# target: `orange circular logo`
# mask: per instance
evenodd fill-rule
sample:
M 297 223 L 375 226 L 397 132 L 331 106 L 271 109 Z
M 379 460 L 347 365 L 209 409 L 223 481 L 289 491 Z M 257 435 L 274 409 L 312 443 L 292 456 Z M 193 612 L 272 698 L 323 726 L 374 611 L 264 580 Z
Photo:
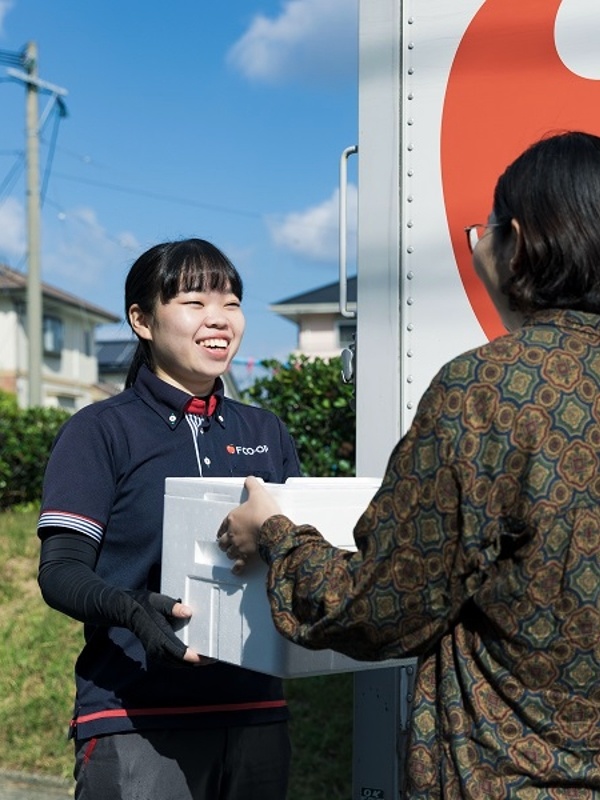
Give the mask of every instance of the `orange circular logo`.
M 598 134 L 600 127 L 598 104 L 600 97 L 600 81 L 587 79 L 573 73 L 561 60 L 555 42 L 555 22 L 562 0 L 486 0 L 473 18 L 460 43 L 450 73 L 444 102 L 441 143 L 442 172 L 446 210 L 457 265 L 468 297 L 481 326 L 490 339 L 505 332 L 489 297 L 474 272 L 463 229 L 465 225 L 485 222 L 491 208 L 496 180 L 510 162 L 526 147 L 545 135 L 566 130 L 583 130 Z

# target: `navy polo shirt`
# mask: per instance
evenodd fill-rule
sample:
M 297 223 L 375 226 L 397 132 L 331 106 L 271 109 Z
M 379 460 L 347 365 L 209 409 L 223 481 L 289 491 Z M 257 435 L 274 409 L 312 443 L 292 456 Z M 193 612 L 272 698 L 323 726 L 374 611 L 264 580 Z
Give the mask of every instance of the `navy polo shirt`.
M 220 378 L 214 388 L 220 399 L 213 417 L 207 419 L 184 413 L 190 396 L 161 380 L 143 366 L 133 387 L 112 398 L 84 407 L 63 426 L 54 444 L 45 475 L 39 530 L 47 526 L 69 528 L 100 543 L 96 573 L 111 585 L 126 589 L 160 590 L 164 490 L 166 477 L 244 477 L 251 474 L 270 482 L 282 482 L 301 473 L 294 444 L 285 426 L 274 413 L 225 398 Z M 76 663 L 76 703 L 71 733 L 78 738 L 145 728 L 208 727 L 280 721 L 288 716 L 280 679 L 221 663 L 203 667 L 170 667 L 147 662 L 143 647 L 135 635 L 125 628 L 107 628 L 85 625 L 85 645 Z

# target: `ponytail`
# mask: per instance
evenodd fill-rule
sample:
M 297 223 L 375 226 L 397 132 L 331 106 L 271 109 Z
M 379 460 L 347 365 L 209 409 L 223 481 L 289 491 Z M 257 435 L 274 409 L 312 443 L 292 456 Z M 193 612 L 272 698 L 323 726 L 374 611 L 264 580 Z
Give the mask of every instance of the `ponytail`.
M 132 387 L 136 379 L 142 365 L 146 365 L 151 371 L 154 371 L 154 365 L 150 349 L 146 341 L 138 340 L 137 346 L 132 359 L 127 375 L 125 383 L 125 389 Z

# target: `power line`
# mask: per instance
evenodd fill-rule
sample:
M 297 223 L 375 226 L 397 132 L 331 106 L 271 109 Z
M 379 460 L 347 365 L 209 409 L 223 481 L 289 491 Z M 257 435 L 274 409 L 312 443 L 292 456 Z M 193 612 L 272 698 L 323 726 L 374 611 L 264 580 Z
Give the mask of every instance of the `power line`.
M 0 185 L 0 205 L 9 196 L 19 176 L 19 173 L 24 170 L 25 164 L 25 154 L 22 152 L 11 168 Z
M 56 105 L 54 112 L 54 122 L 44 173 L 42 185 L 40 194 L 42 206 L 43 206 L 46 194 L 53 159 L 56 148 L 56 144 L 58 133 L 58 129 L 60 121 L 64 115 L 64 110 L 62 106 Z
M 55 177 L 65 180 L 94 186 L 133 195 L 142 196 L 163 201 L 167 201 L 183 205 L 242 216 L 253 218 L 263 218 L 264 214 L 260 212 L 255 212 L 210 204 L 195 200 L 157 193 L 149 190 L 137 189 L 132 188 L 88 178 L 83 178 L 62 173 L 53 172 Z
M 131 188 L 122 185 L 105 182 L 96 179 L 86 178 L 54 172 L 53 177 L 69 181 L 93 186 L 131 195 L 145 197 L 165 202 L 170 202 L 188 207 L 201 208 L 210 211 L 241 216 L 248 218 L 263 220 L 269 216 L 275 217 L 280 215 L 232 208 L 208 203 L 192 199 L 163 194 L 148 190 Z M 316 225 L 312 223 L 303 222 L 303 226 L 308 229 L 317 229 L 338 230 L 334 224 L 326 224 Z
M 24 51 L 17 53 L 12 51 L 0 50 L 0 63 L 5 64 L 10 66 L 23 67 L 25 64 L 26 57 Z
M 59 122 L 64 117 L 64 112 L 60 105 L 56 105 L 53 111 L 54 122 L 50 142 L 45 142 L 48 146 L 48 154 L 47 154 L 42 187 L 40 195 L 42 206 L 44 205 L 51 169 L 56 148 L 56 144 L 58 133 Z M 15 163 L 10 168 L 0 184 L 0 205 L 9 197 L 16 182 L 20 175 L 25 169 L 25 151 L 11 151 L 10 154 L 17 156 Z M 48 121 L 47 119 L 42 126 L 43 131 Z

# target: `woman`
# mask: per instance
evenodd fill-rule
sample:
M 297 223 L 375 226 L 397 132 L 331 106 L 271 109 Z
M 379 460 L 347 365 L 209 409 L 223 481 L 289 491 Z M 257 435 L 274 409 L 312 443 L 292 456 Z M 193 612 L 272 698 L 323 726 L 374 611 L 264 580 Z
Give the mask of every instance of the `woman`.
M 219 533 L 220 546 L 239 564 L 257 548 L 269 565 L 268 589 L 276 627 L 292 641 L 314 648 L 330 647 L 362 660 L 420 656 L 404 793 L 407 798 L 597 798 L 600 794 L 600 224 L 600 137 L 574 132 L 546 138 L 526 150 L 499 178 L 488 224 L 467 228 L 475 266 L 509 333 L 450 362 L 437 375 L 423 397 L 410 430 L 394 449 L 381 487 L 355 528 L 356 554 L 333 549 L 312 526 L 297 527 L 280 513 L 267 490 L 248 477 L 249 500 L 229 515 Z
M 76 752 L 76 797 L 80 800 L 203 800 L 207 798 L 222 800 L 280 800 L 285 796 L 289 764 L 288 715 L 280 680 L 220 663 L 212 663 L 181 642 L 172 630 L 174 621 L 191 617 L 191 609 L 160 593 L 164 481 L 167 476 L 243 476 L 256 473 L 266 481 L 282 482 L 300 472 L 294 444 L 280 420 L 272 413 L 225 398 L 220 376 L 227 370 L 241 342 L 245 323 L 241 307 L 242 279 L 225 255 L 205 240 L 191 239 L 155 245 L 134 263 L 125 282 L 126 315 L 139 342 L 123 393 L 83 409 L 66 422 L 53 447 L 46 473 L 38 532 L 42 541 L 39 582 L 47 604 L 85 623 L 85 645 L 76 665 L 76 701 L 71 730 Z

